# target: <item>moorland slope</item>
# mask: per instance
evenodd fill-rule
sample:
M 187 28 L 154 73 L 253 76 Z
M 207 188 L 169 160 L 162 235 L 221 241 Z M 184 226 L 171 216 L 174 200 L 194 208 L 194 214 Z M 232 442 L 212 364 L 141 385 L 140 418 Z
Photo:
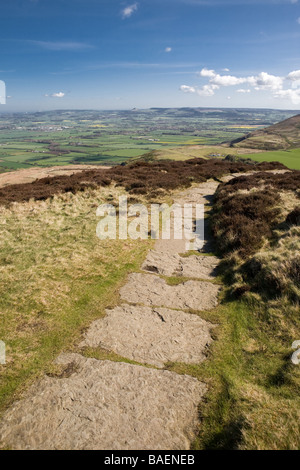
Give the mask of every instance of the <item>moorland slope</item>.
M 300 148 L 300 114 L 292 117 L 262 130 L 257 130 L 231 142 L 231 146 L 234 147 L 251 148 L 265 150 L 276 150 L 296 148 Z
M 117 428 L 130 441 L 129 428 L 139 438 L 147 438 L 148 424 L 163 421 L 164 425 L 152 428 L 156 448 L 187 448 L 194 437 L 193 449 L 299 449 L 299 366 L 291 362 L 292 344 L 299 339 L 299 171 L 289 171 L 280 163 L 256 163 L 216 159 L 206 160 L 200 158 L 184 161 L 141 161 L 104 170 L 94 170 L 45 178 L 29 183 L 0 188 L 0 250 L 1 254 L 0 307 L 3 320 L 0 324 L 0 337 L 7 345 L 7 364 L 0 366 L 0 413 L 9 413 L 2 418 L 0 448 L 27 447 L 22 439 L 29 439 L 29 428 L 39 440 L 46 438 L 52 447 L 68 447 L 77 429 L 73 424 L 86 426 L 87 444 L 73 440 L 81 449 L 91 444 L 89 435 L 111 437 L 114 445 L 120 441 L 95 418 L 95 404 L 110 417 L 104 421 L 108 427 L 113 422 L 111 412 L 122 407 L 127 420 L 129 413 L 134 417 Z M 129 195 L 129 201 L 142 203 L 178 201 L 176 190 L 187 192 L 179 203 L 196 202 L 202 196 L 208 204 L 207 221 L 215 240 L 205 253 L 183 253 L 181 248 L 174 253 L 165 244 L 150 253 L 141 269 L 149 248 L 153 248 L 152 240 L 99 240 L 96 236 L 96 209 L 101 202 L 116 205 L 120 195 Z M 193 320 L 193 328 L 182 328 L 184 340 L 178 356 L 177 342 L 166 343 L 166 330 L 174 340 L 174 327 L 184 319 Z M 37 379 L 46 384 L 45 395 L 38 387 L 34 402 L 30 396 L 28 413 L 17 402 Z M 209 284 L 211 292 L 218 293 L 219 304 L 204 305 L 200 287 Z M 200 323 L 216 325 L 209 338 L 203 328 L 203 345 L 210 345 L 202 350 L 196 326 Z M 172 324 L 168 324 L 168 309 L 174 309 L 174 300 L 182 297 L 188 295 L 183 314 L 181 303 L 172 315 Z M 96 376 L 100 381 L 90 388 L 92 401 L 84 400 L 82 381 L 92 382 Z M 218 256 L 222 259 L 214 279 L 205 277 L 207 264 L 214 268 Z M 49 384 L 62 396 L 63 407 L 58 408 L 52 400 Z M 188 428 L 194 431 L 182 445 L 172 440 Z M 115 328 L 122 314 L 130 314 L 131 324 L 126 321 L 127 330 Z M 201 401 L 201 426 L 183 420 L 198 416 Z M 153 386 L 161 376 L 175 380 L 163 382 L 159 390 Z M 143 321 L 155 321 L 155 330 L 141 327 Z M 186 394 L 186 384 L 195 384 L 196 396 L 192 393 Z M 105 347 L 99 343 L 98 331 L 105 336 Z M 197 355 L 192 340 L 187 335 L 188 330 L 197 342 Z M 139 416 L 148 416 L 152 415 L 146 426 Z M 187 360 L 188 348 L 193 348 L 192 361 Z M 157 297 L 157 286 L 168 293 Z M 166 433 L 169 428 L 172 441 L 166 444 Z M 140 339 L 134 328 L 147 332 Z M 148 412 L 152 398 L 156 400 L 156 406 Z M 49 429 L 44 422 L 46 409 L 49 419 Z M 14 426 L 11 420 L 13 410 L 22 410 L 14 416 Z M 27 427 L 26 432 L 19 433 L 18 425 Z M 202 402 L 203 384 L 208 389 Z M 153 335 L 159 344 L 153 349 Z M 119 384 L 120 370 L 125 381 Z M 79 349 L 83 336 L 87 343 Z M 142 294 L 144 307 L 139 309 Z M 65 387 L 71 383 L 70 394 Z M 146 296 L 142 291 L 147 282 Z M 53 362 L 59 355 L 61 362 Z

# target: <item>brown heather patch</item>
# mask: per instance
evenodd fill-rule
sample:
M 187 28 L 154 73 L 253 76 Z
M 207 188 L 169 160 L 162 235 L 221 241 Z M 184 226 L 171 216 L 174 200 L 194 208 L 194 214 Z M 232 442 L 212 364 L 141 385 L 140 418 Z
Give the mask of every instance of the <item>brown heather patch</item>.
M 32 200 L 47 200 L 55 195 L 70 192 L 74 194 L 84 191 L 89 188 L 94 189 L 108 186 L 112 183 L 126 188 L 129 193 L 133 195 L 153 193 L 155 196 L 159 190 L 168 191 L 182 187 L 188 187 L 193 183 L 201 183 L 211 178 L 216 179 L 226 174 L 250 171 L 257 171 L 286 168 L 281 163 L 266 163 L 250 164 L 246 162 L 232 162 L 216 159 L 207 160 L 198 158 L 185 161 L 159 161 L 151 163 L 142 160 L 128 165 L 122 165 L 112 168 L 86 171 L 68 176 L 64 175 L 40 179 L 30 183 L 8 186 L 0 190 L 0 205 L 7 205 L 13 202 L 22 202 Z
M 246 258 L 263 246 L 264 240 L 272 238 L 272 231 L 280 221 L 284 222 L 284 213 L 287 217 L 287 206 L 292 209 L 291 202 L 296 201 L 300 193 L 300 171 L 292 171 L 284 174 L 260 173 L 247 176 L 241 176 L 219 186 L 215 199 L 214 212 L 212 219 L 212 229 L 217 241 L 217 248 L 223 256 L 236 251 L 242 258 Z
M 286 219 L 286 223 L 292 225 L 300 225 L 300 206 L 297 206 L 296 208 L 289 213 Z
M 223 266 L 224 279 L 230 286 L 230 291 L 238 298 L 242 297 L 255 307 L 262 329 L 266 329 L 266 333 L 271 332 L 284 345 L 287 340 L 290 344 L 295 339 L 299 330 L 299 315 L 295 315 L 295 309 L 299 311 L 300 297 L 300 230 L 299 226 L 300 214 L 299 200 L 300 172 L 294 171 L 289 173 L 273 175 L 266 173 L 238 177 L 228 183 L 220 185 L 215 200 L 214 212 L 212 218 L 212 229 L 216 239 L 217 247 L 224 257 Z
M 219 188 L 219 192 L 223 190 L 227 192 L 232 192 L 243 189 L 246 190 L 250 190 L 264 185 L 264 187 L 271 187 L 278 190 L 287 191 L 293 191 L 298 192 L 300 189 L 300 171 L 297 170 L 274 174 L 275 173 L 265 173 L 266 169 L 264 171 L 253 174 L 249 176 L 241 176 L 234 179 L 223 185 Z
M 300 303 L 300 227 L 292 227 L 288 230 L 282 231 L 278 234 L 278 238 L 275 245 L 271 247 L 267 245 L 266 249 L 259 251 L 242 266 L 241 271 L 244 281 L 252 285 L 252 289 L 265 295 L 267 294 L 269 298 L 279 298 L 283 296 L 293 303 Z
M 269 300 L 277 299 L 277 308 L 280 308 L 280 299 L 286 303 L 300 304 L 300 234 L 298 225 L 300 220 L 299 194 L 300 182 L 300 171 L 294 171 L 283 174 L 276 174 L 262 173 L 236 178 L 228 183 L 220 185 L 215 200 L 214 213 L 212 217 L 212 229 L 216 239 L 217 248 L 225 258 L 224 267 L 232 290 L 238 297 L 251 295 L 250 291 L 258 293 L 267 305 Z M 273 321 L 278 327 L 284 316 L 280 313 L 273 316 Z M 285 326 L 280 326 L 286 333 L 288 328 L 294 328 L 295 324 L 291 325 L 287 322 Z
M 279 195 L 269 190 L 265 190 L 242 194 L 229 193 L 229 197 L 224 191 L 222 195 L 218 192 L 212 226 L 213 232 L 216 237 L 218 250 L 224 255 L 236 251 L 244 258 L 261 247 L 264 238 L 270 238 L 272 234 L 272 227 L 279 214 L 279 210 L 273 207 L 279 203 L 280 199 Z

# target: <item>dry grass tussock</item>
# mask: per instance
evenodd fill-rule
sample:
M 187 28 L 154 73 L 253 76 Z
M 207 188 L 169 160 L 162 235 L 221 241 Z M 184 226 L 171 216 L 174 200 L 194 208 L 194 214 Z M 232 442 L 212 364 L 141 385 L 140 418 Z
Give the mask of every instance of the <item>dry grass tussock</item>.
M 288 230 L 277 233 L 278 238 L 274 247 L 266 247 L 266 249 L 256 253 L 246 265 L 245 270 L 251 278 L 252 285 L 258 290 L 268 290 L 268 295 L 273 297 L 284 296 L 288 297 L 292 301 L 300 303 L 300 227 L 293 226 Z
M 242 438 L 243 442 L 239 449 L 243 450 L 298 450 L 299 434 L 299 402 L 292 400 L 270 395 L 261 387 L 255 387 L 250 384 L 246 384 L 242 392 L 245 409 L 245 421 L 247 425 L 242 431 Z

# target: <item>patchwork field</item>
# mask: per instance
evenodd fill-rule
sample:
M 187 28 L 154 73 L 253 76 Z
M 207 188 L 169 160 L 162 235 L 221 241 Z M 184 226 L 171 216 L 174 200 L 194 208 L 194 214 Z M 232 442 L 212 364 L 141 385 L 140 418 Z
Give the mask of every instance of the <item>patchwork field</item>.
M 155 150 L 143 155 L 142 158 L 147 161 L 158 160 L 166 160 L 164 159 L 179 161 L 187 160 L 193 158 L 204 158 L 208 159 L 213 158 L 225 158 L 229 154 L 237 156 L 242 156 L 246 155 L 248 157 L 249 154 L 258 152 L 261 155 L 261 151 L 252 149 L 242 148 L 230 148 L 228 144 L 223 144 L 222 146 L 214 145 L 216 146 L 199 145 L 171 148 L 160 150 Z
M 245 133 L 260 129 L 293 115 L 293 111 L 248 110 L 191 108 L 173 109 L 155 109 L 145 110 L 119 111 L 56 111 L 45 113 L 0 115 L 0 172 L 23 168 L 86 164 L 109 165 L 125 162 L 156 150 L 162 151 L 163 157 L 181 159 L 181 152 L 185 153 L 184 147 L 195 146 L 195 149 L 187 149 L 187 157 L 195 156 L 199 157 L 214 154 L 223 154 L 222 149 L 214 148 L 196 151 L 196 147 L 218 145 L 242 137 Z
M 277 161 L 289 167 L 287 168 L 300 170 L 300 148 L 296 148 L 296 149 L 273 151 L 264 152 L 260 153 L 250 153 L 243 156 L 246 158 L 250 158 L 255 161 L 261 162 L 265 161 L 269 162 L 273 161 Z M 232 153 L 231 150 L 230 148 L 230 153 Z

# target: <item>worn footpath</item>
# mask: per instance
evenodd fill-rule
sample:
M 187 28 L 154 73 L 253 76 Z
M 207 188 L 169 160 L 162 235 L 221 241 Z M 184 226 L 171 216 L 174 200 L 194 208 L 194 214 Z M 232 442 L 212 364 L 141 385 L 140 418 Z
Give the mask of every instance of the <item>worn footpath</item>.
M 62 353 L 55 362 L 64 366 L 66 373 L 59 377 L 46 376 L 33 385 L 22 399 L 14 404 L 3 416 L 0 426 L 0 446 L 15 449 L 71 449 L 126 450 L 188 450 L 199 427 L 199 407 L 207 390 L 205 384 L 190 376 L 177 374 L 164 369 L 166 362 L 197 363 L 206 360 L 207 350 L 212 341 L 211 334 L 215 326 L 201 318 L 201 311 L 214 309 L 217 305 L 221 287 L 214 282 L 218 261 L 216 257 L 198 253 L 187 257 L 185 242 L 175 240 L 159 240 L 149 253 L 142 267 L 142 272 L 130 274 L 126 285 L 120 290 L 121 304 L 115 308 L 107 310 L 105 317 L 95 321 L 85 333 L 78 350 L 82 351 L 86 348 L 99 348 L 111 351 L 138 364 L 133 364 L 88 358 L 79 353 Z M 209 204 L 218 184 L 210 181 L 178 194 L 175 201 L 180 204 L 188 203 Z M 184 278 L 182 283 L 169 283 L 168 278 Z

